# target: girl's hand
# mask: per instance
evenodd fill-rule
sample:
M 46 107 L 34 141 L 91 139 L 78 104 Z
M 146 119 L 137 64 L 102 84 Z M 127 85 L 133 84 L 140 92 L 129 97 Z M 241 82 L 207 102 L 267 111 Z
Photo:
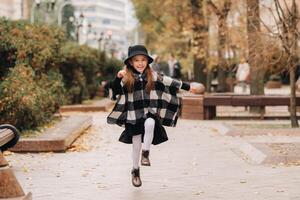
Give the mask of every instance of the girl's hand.
M 125 76 L 126 72 L 126 70 L 124 69 L 122 70 L 120 70 L 117 74 L 118 79 L 119 78 L 123 78 Z

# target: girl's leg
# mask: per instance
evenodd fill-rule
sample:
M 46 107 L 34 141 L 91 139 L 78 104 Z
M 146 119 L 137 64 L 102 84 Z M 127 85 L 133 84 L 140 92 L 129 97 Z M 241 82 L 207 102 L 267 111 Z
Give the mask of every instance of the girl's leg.
M 142 145 L 141 134 L 140 135 L 136 135 L 132 137 L 132 141 L 133 147 L 132 152 L 133 164 L 133 168 L 131 172 L 132 176 L 132 182 L 133 186 L 138 187 L 140 187 L 142 184 L 140 177 L 140 171 L 139 167 L 140 153 Z
M 141 139 L 141 135 L 136 135 L 132 137 L 132 142 L 133 146 L 132 150 L 133 166 L 134 169 L 138 169 L 139 167 L 140 154 L 142 145 Z
M 147 118 L 144 124 L 145 128 L 144 139 L 142 155 L 141 160 L 141 164 L 145 166 L 150 166 L 149 153 L 150 147 L 152 143 L 154 135 L 155 120 L 152 118 Z
M 150 147 L 152 143 L 154 135 L 155 120 L 152 118 L 147 118 L 145 121 L 144 125 L 145 127 L 144 141 L 143 146 L 143 150 L 148 151 L 150 150 Z

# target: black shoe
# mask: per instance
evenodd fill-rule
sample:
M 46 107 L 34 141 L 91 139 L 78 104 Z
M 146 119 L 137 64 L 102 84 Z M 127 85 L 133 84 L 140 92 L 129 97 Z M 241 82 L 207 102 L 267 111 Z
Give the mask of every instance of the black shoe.
M 138 187 L 140 187 L 142 184 L 140 177 L 140 171 L 139 169 L 135 169 L 133 168 L 131 172 L 132 176 L 132 182 L 133 186 Z
M 141 165 L 146 166 L 150 166 L 151 164 L 149 158 L 149 150 L 142 150 L 141 163 Z

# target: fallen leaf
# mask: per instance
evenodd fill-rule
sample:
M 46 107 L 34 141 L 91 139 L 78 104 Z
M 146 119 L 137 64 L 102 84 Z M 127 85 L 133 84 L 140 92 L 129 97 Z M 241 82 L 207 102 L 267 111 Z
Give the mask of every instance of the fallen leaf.
M 204 191 L 197 191 L 197 192 L 193 194 L 195 195 L 199 195 L 204 193 Z
M 22 167 L 22 168 L 25 173 L 28 173 L 29 171 L 29 169 L 25 166 Z
M 80 176 L 85 177 L 86 177 L 90 174 L 88 173 L 84 173 Z

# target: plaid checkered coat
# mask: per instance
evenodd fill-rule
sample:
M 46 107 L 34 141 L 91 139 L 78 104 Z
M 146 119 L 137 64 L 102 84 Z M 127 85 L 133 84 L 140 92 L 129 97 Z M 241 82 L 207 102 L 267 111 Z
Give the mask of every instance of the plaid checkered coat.
M 153 72 L 154 88 L 148 95 L 145 88 L 147 81 L 145 75 L 141 74 L 134 74 L 136 80 L 134 85 L 134 89 L 132 93 L 129 93 L 124 85 L 123 78 L 120 82 L 119 89 L 119 93 L 117 96 L 116 103 L 112 111 L 107 118 L 107 122 L 110 124 L 116 124 L 123 127 L 127 123 L 132 124 L 136 124 L 143 121 L 147 114 L 149 112 L 157 117 L 161 124 L 165 126 L 175 126 L 178 118 L 178 112 L 180 108 L 180 101 L 176 94 L 181 87 L 182 82 L 160 74 Z

